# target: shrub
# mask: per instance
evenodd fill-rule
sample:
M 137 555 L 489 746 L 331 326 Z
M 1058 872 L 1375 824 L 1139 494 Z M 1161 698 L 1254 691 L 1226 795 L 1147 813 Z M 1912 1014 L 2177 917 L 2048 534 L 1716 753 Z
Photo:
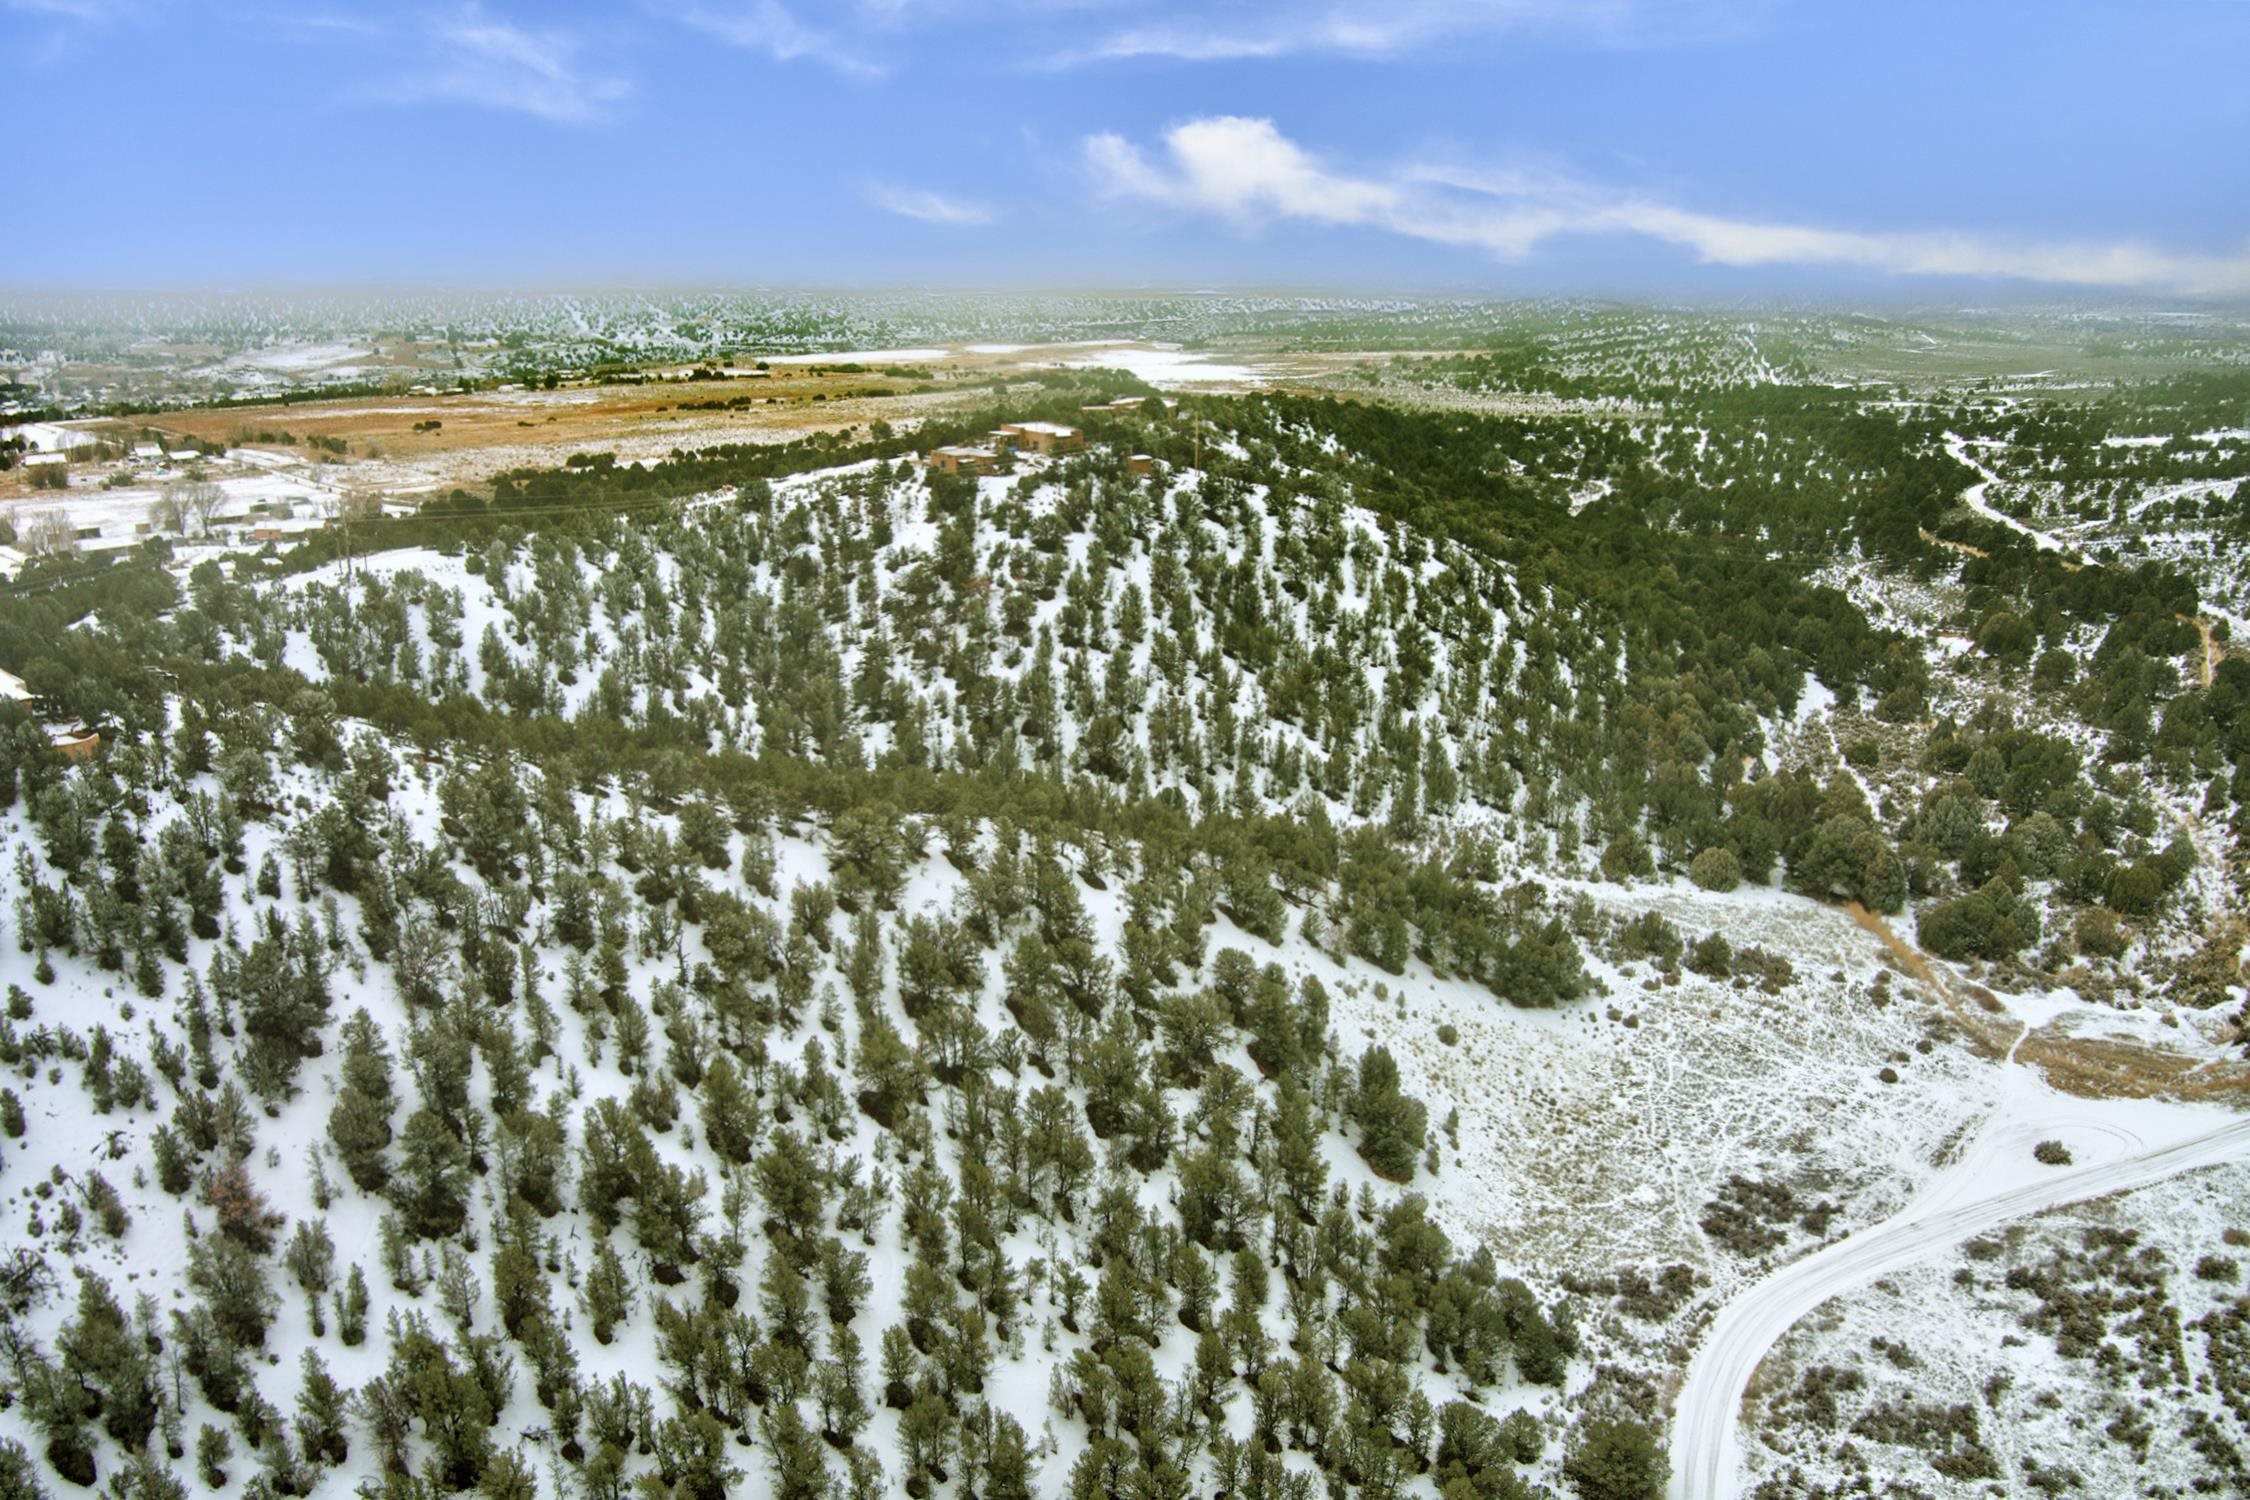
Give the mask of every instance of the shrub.
M 1617 941 L 1619 949 L 1627 958 L 1649 956 L 1667 968 L 1682 954 L 1685 945 L 1678 932 L 1660 912 L 1650 911 L 1641 914 L 1620 927 Z
M 1660 1500 L 1668 1477 L 1668 1464 L 1662 1447 L 1649 1429 L 1636 1423 L 1595 1419 L 1582 1425 L 1577 1443 L 1564 1464 L 1564 1471 L 1583 1500 Z
M 2072 1154 L 2064 1144 L 2057 1140 L 2049 1139 L 2037 1143 L 2033 1152 L 2035 1159 L 2042 1164 L 2053 1166 L 2066 1166 L 2071 1164 L 2073 1160 Z
M 1610 841 L 1602 856 L 1601 867 L 1604 878 L 1623 884 L 1636 877 L 1644 877 L 1653 873 L 1653 861 L 1646 841 L 1637 830 L 1627 829 Z
M 1795 1218 L 1800 1208 L 1793 1192 L 1786 1184 L 1755 1181 L 1731 1175 L 1717 1198 L 1706 1203 L 1700 1225 L 1705 1234 L 1740 1255 L 1752 1258 L 1783 1244 L 1787 1237 L 1785 1225 Z
M 1725 978 L 1731 973 L 1733 956 L 1731 946 L 1722 934 L 1715 931 L 1691 944 L 1687 951 L 1687 967 L 1693 972 L 1710 978 Z
M 1728 892 L 1737 888 L 1741 880 L 1740 860 L 1732 850 L 1724 847 L 1712 847 L 1696 855 L 1690 867 L 1690 878 L 1700 889 L 1716 892 Z
M 2096 908 L 2083 913 L 2075 924 L 2074 935 L 2078 950 L 2087 956 L 2109 958 L 2120 957 L 2128 944 L 2128 938 L 2114 914 L 2106 909 Z

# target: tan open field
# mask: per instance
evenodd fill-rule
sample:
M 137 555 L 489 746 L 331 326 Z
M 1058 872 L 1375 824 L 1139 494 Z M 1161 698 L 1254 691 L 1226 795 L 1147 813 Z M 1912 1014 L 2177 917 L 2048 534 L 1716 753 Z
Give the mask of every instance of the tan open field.
M 303 453 L 305 438 L 341 438 L 349 462 L 374 470 L 366 477 L 380 483 L 394 471 L 471 487 L 512 466 L 556 463 L 573 451 L 607 450 L 629 460 L 733 441 L 769 441 L 885 420 L 897 424 L 989 396 L 989 384 L 957 372 L 932 381 L 779 366 L 768 375 L 733 379 L 336 400 L 177 413 L 136 421 L 168 436 Z M 259 435 L 285 432 L 300 440 L 295 449 L 262 441 Z M 694 409 L 698 404 L 743 401 L 737 409 Z

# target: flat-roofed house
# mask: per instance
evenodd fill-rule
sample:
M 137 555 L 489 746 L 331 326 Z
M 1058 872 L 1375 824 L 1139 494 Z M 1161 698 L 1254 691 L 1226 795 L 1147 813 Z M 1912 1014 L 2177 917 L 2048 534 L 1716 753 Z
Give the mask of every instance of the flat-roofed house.
M 996 448 L 962 445 L 949 445 L 931 449 L 926 462 L 928 468 L 937 473 L 981 475 L 992 472 L 998 466 L 999 454 Z
M 1020 423 L 1005 424 L 996 432 L 996 437 L 1021 450 L 1050 455 L 1080 451 L 1086 446 L 1081 429 L 1047 421 L 1031 421 Z

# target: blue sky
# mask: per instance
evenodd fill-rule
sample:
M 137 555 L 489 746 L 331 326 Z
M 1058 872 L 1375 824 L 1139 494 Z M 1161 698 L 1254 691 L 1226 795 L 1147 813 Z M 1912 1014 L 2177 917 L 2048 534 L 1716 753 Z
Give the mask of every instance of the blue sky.
M 1923 295 L 1978 291 L 2250 299 L 2250 3 L 2236 0 L 1926 4 L 1905 0 L 684 0 L 236 3 L 231 0 L 0 0 L 0 47 L 15 151 L 0 288 L 250 286 L 379 282 L 537 288 L 564 285 L 1302 286 L 1479 292 Z

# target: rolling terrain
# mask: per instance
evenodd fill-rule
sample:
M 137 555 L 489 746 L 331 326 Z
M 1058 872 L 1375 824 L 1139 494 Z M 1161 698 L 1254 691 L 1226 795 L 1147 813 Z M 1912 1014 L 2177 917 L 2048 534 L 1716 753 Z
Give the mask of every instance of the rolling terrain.
M 2250 665 L 2233 647 L 2245 511 L 2223 329 L 2090 354 L 2072 387 L 2001 370 L 1990 329 L 1797 315 L 1196 300 L 854 312 L 779 338 L 610 307 L 599 375 L 575 332 L 498 329 L 468 385 L 203 406 L 159 380 L 165 410 L 42 409 L 38 434 L 78 433 L 58 490 L 13 470 L 14 578 L 0 594 L 0 662 L 26 683 L 1 745 L 6 1237 L 0 1471 L 27 1493 L 782 1495 L 1972 1495 L 2008 1472 L 2100 1488 L 2153 1450 L 2172 1485 L 2229 1484 L 2240 1465 L 2222 1278 L 2197 1274 L 2211 1392 L 2186 1379 L 2121 1427 L 2115 1347 L 2145 1336 L 2165 1281 L 2122 1253 L 1986 1285 L 1975 1257 L 2087 1214 L 2116 1232 L 2240 1168 Z M 1857 1337 L 1898 1278 L 1940 1279 L 1912 1342 L 1974 1406 L 1972 1341 L 2004 1325 L 2051 1352 L 2037 1454 L 1893 1399 L 1898 1360 Z M 338 311 L 311 334 L 182 329 L 219 361 L 285 375 L 385 341 Z M 919 456 L 1030 418 L 1082 428 L 1086 447 L 949 476 Z M 2147 1233 L 2190 1266 L 2250 1233 L 2224 1207 Z M 58 757 L 48 723 L 98 728 L 93 759 Z M 2044 360 L 2069 339 L 2035 319 L 2009 335 Z

